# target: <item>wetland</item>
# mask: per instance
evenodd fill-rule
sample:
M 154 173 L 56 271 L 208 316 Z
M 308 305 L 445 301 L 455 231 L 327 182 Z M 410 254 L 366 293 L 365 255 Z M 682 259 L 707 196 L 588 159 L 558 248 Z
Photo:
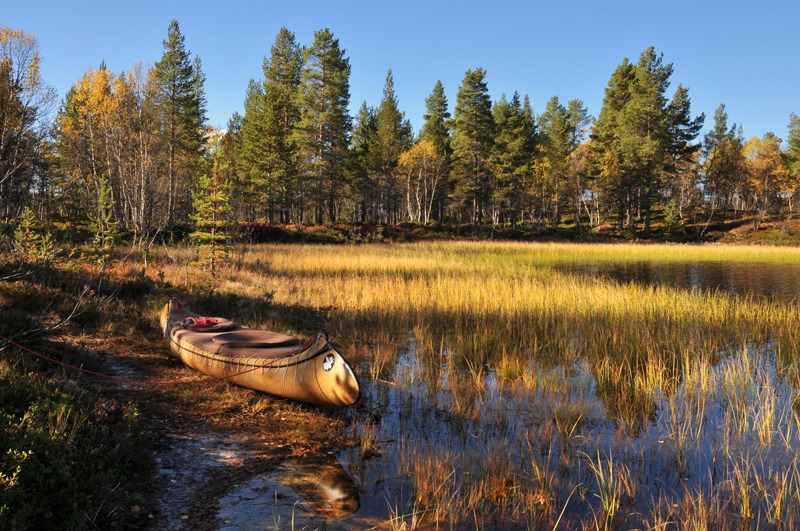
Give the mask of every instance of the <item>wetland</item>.
M 214 284 L 191 271 L 191 248 L 163 247 L 154 251 L 147 272 L 135 257 L 123 257 L 115 271 L 128 288 L 107 305 L 127 317 L 69 328 L 58 339 L 71 345 L 71 356 L 102 369 L 150 379 L 194 380 L 198 376 L 171 357 L 158 332 L 157 315 L 169 293 L 203 314 L 226 316 L 248 326 L 303 336 L 324 330 L 359 375 L 363 394 L 357 405 L 337 411 L 289 402 L 221 383 L 167 390 L 107 384 L 97 392 L 134 404 L 153 443 L 153 480 L 137 494 L 136 516 L 118 517 L 130 504 L 105 520 L 152 528 L 268 529 L 792 529 L 800 525 L 800 444 L 797 289 L 800 285 L 800 251 L 793 248 L 667 245 L 461 242 L 359 245 L 241 245 Z
M 278 300 L 287 286 L 294 305 L 317 297 L 332 303 L 325 323 L 358 369 L 365 390 L 361 402 L 352 409 L 349 432 L 358 443 L 336 454 L 358 489 L 359 511 L 324 523 L 324 528 L 587 529 L 794 527 L 800 514 L 800 472 L 795 454 L 800 440 L 795 403 L 797 395 L 797 288 L 800 284 L 800 256 L 793 250 L 665 246 L 584 246 L 568 244 L 526 244 L 449 243 L 319 249 L 287 253 L 277 247 L 260 259 L 268 272 L 266 289 Z M 302 525 L 320 525 L 313 517 Z

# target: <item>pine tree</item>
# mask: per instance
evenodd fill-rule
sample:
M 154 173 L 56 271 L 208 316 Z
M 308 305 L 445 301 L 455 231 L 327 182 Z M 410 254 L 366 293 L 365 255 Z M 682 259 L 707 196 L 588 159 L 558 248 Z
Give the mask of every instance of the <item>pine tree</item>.
M 651 46 L 641 54 L 636 70 L 636 81 L 632 86 L 631 98 L 622 111 L 619 132 L 622 138 L 622 148 L 626 171 L 632 176 L 636 194 L 632 206 L 636 206 L 637 214 L 643 211 L 644 218 L 645 237 L 650 236 L 651 209 L 662 187 L 664 169 L 667 162 L 669 137 L 668 133 L 669 123 L 666 110 L 667 100 L 665 95 L 673 69 L 672 64 L 663 64 L 663 54 L 657 55 Z M 632 215 L 633 208 L 629 208 L 629 220 Z
M 342 179 L 345 174 L 350 118 L 348 113 L 350 64 L 330 30 L 326 28 L 315 32 L 313 45 L 304 51 L 304 67 L 298 97 L 301 117 L 295 130 L 295 138 L 299 151 L 302 174 L 298 187 L 304 195 L 306 178 L 315 191 L 313 198 L 317 223 L 324 223 L 327 205 L 327 218 L 336 221 L 338 199 L 341 193 Z
M 633 195 L 632 183 L 628 175 L 621 172 L 622 163 L 621 140 L 617 132 L 620 113 L 630 98 L 631 86 L 634 82 L 635 68 L 626 58 L 613 72 L 606 89 L 602 108 L 597 122 L 592 132 L 592 145 L 590 161 L 592 165 L 591 170 L 597 181 L 608 209 L 616 212 L 618 216 L 619 229 L 623 230 L 624 216 L 630 207 L 630 202 Z
M 690 100 L 687 89 L 680 84 L 667 108 L 668 122 L 668 144 L 667 148 L 668 158 L 667 169 L 668 181 L 666 185 L 671 191 L 673 206 L 682 222 L 684 215 L 684 209 L 691 204 L 697 184 L 697 172 L 698 156 L 702 143 L 693 143 L 698 136 L 703 126 L 705 119 L 705 115 L 701 113 L 698 117 L 691 119 Z
M 163 41 L 164 52 L 160 61 L 155 64 L 153 72 L 158 88 L 158 103 L 162 116 L 164 141 L 167 149 L 167 174 L 168 186 L 167 225 L 173 225 L 178 199 L 184 189 L 190 186 L 189 177 L 197 169 L 202 152 L 202 126 L 205 120 L 204 111 L 204 77 L 199 69 L 201 64 L 197 59 L 192 63 L 177 21 L 173 19 L 169 25 L 167 39 Z
M 661 188 L 664 169 L 667 163 L 669 138 L 669 123 L 665 93 L 669 85 L 673 68 L 672 64 L 663 64 L 663 54 L 658 55 L 651 46 L 641 54 L 639 61 L 635 66 L 625 60 L 614 72 L 607 88 L 600 117 L 593 133 L 595 171 L 608 203 L 617 209 L 621 229 L 625 220 L 632 230 L 634 213 L 644 213 L 645 234 L 649 237 L 651 209 Z
M 486 71 L 481 68 L 467 71 L 457 94 L 457 103 L 454 110 L 452 146 L 453 176 L 456 182 L 455 194 L 464 204 L 471 203 L 471 221 L 476 231 L 481 218 L 486 201 L 489 195 L 490 174 L 488 164 L 494 140 L 494 121 L 491 110 L 491 102 L 485 80 Z
M 295 40 L 295 35 L 284 27 L 280 30 L 272 47 L 269 59 L 265 57 L 263 68 L 265 79 L 264 89 L 270 123 L 268 127 L 273 138 L 275 158 L 272 170 L 273 177 L 274 195 L 280 209 L 281 221 L 287 224 L 290 220 L 296 189 L 298 171 L 297 150 L 293 139 L 295 128 L 300 118 L 300 110 L 298 104 L 297 95 L 301 80 L 303 64 L 302 50 Z M 272 221 L 272 210 L 270 209 L 270 221 Z

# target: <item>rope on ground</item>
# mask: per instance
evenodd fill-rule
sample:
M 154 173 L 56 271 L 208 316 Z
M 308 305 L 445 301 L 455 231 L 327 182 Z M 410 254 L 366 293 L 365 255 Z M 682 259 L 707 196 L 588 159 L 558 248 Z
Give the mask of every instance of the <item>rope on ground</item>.
M 174 385 L 188 385 L 214 382 L 228 379 L 243 375 L 264 368 L 269 368 L 273 363 L 297 354 L 303 351 L 319 338 L 319 336 L 313 337 L 296 349 L 289 353 L 273 359 L 268 362 L 251 368 L 241 372 L 225 376 L 210 378 L 187 381 L 152 381 L 127 378 L 104 374 L 92 371 L 51 358 L 21 345 L 1 335 L 0 339 L 22 350 L 40 358 L 60 365 L 69 368 L 94 376 L 122 382 L 144 385 L 157 385 L 161 386 Z

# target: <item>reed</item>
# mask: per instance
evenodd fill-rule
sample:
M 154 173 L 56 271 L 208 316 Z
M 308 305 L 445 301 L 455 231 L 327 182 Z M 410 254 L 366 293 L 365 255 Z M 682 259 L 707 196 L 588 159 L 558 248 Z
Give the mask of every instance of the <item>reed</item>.
M 417 244 L 361 246 L 240 246 L 214 290 L 214 297 L 201 298 L 209 289 L 187 264 L 192 253 L 172 248 L 153 251 L 153 266 L 164 283 L 186 287 L 187 294 L 248 325 L 306 335 L 324 327 L 365 380 L 390 382 L 396 405 L 409 417 L 399 429 L 430 429 L 443 419 L 465 428 L 464 441 L 448 435 L 438 446 L 398 437 L 413 496 L 411 506 L 390 500 L 392 527 L 404 525 L 408 511 L 433 523 L 479 528 L 491 517 L 528 522 L 528 528 L 578 521 L 594 499 L 602 506 L 591 526 L 634 528 L 644 520 L 641 499 L 653 483 L 668 486 L 651 508 L 653 529 L 673 521 L 678 528 L 710 529 L 718 517 L 723 525 L 790 522 L 800 510 L 800 477 L 793 455 L 800 446 L 800 422 L 791 407 L 799 380 L 800 314 L 795 305 L 759 298 L 617 282 L 578 274 L 572 266 L 592 262 L 736 261 L 751 264 L 790 264 L 800 262 L 798 249 L 710 246 L 542 244 L 481 242 L 435 242 Z M 379 425 L 362 425 L 365 446 L 394 436 L 378 434 Z M 420 363 L 415 372 L 401 372 L 409 352 Z M 529 444 L 519 443 L 521 429 L 536 436 Z M 697 479 L 707 468 L 715 471 L 714 481 Z M 768 464 L 755 466 L 759 455 L 769 455 Z M 624 511 L 624 503 L 636 504 L 636 510 Z M 493 406 L 502 398 L 509 406 Z

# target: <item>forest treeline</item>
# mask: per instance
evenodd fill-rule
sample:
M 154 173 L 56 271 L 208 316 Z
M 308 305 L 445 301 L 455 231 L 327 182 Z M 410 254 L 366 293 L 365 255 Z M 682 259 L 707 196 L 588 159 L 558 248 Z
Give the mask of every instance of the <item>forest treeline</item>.
M 414 133 L 397 100 L 392 73 L 389 69 L 379 107 L 362 104 L 350 115 L 349 58 L 329 29 L 316 31 L 311 45 L 301 45 L 290 30 L 281 29 L 263 62 L 263 73 L 247 85 L 243 114 L 235 113 L 223 131 L 208 127 L 202 61 L 188 50 L 176 20 L 169 25 L 161 59 L 150 67 L 142 63 L 116 75 L 103 64 L 82 74 L 61 102 L 39 74 L 39 46 L 34 36 L 6 27 L 0 28 L 0 232 L 21 217 L 27 206 L 40 217 L 71 220 L 104 219 L 142 240 L 162 229 L 195 224 L 198 199 L 210 189 L 226 191 L 210 204 L 229 220 L 291 224 L 437 222 L 546 229 L 568 220 L 582 231 L 610 222 L 621 230 L 638 227 L 649 235 L 653 209 L 664 209 L 675 228 L 712 217 L 722 208 L 754 213 L 757 221 L 782 209 L 793 211 L 800 181 L 800 118 L 791 114 L 786 145 L 775 134 L 745 140 L 741 127 L 730 123 L 724 104 L 718 107 L 704 137 L 705 115 L 692 113 L 689 89 L 680 84 L 671 92 L 673 66 L 652 48 L 643 51 L 636 63 L 625 59 L 611 75 L 599 116 L 591 117 L 580 99 L 563 102 L 554 95 L 538 115 L 526 95 L 516 93 L 491 101 L 484 68 L 467 71 L 457 91 L 452 114 L 443 83 L 437 82 L 428 96 L 422 129 Z

